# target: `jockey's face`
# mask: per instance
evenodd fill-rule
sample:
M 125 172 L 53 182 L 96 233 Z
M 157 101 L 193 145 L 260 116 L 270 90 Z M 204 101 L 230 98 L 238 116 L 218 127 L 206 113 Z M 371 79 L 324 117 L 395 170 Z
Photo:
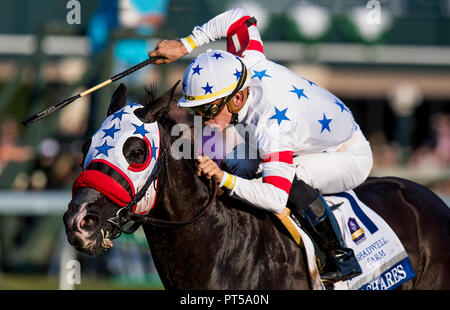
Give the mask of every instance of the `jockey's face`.
M 210 126 L 218 127 L 223 131 L 224 131 L 226 127 L 230 122 L 232 117 L 232 114 L 227 107 L 226 109 L 224 104 L 218 113 L 212 118 L 206 118 L 206 120 L 203 124 Z M 217 104 L 217 106 L 219 106 L 222 100 L 222 98 L 217 100 L 210 104 Z M 199 115 L 203 116 L 201 111 L 199 111 Z M 234 99 L 232 97 L 231 101 Z
M 203 117 L 204 119 L 204 124 L 216 127 L 218 127 L 223 131 L 226 127 L 231 121 L 232 117 L 232 113 L 237 113 L 242 107 L 244 105 L 248 95 L 248 88 L 247 90 L 240 91 L 229 101 L 226 109 L 222 102 L 223 98 L 218 99 L 208 104 L 206 104 L 195 109 L 195 113 Z

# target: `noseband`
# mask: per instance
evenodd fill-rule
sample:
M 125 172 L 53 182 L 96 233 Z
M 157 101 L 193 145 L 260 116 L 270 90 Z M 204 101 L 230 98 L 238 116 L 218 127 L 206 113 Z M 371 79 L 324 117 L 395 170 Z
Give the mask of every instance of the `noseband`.
M 134 206 L 143 198 L 150 185 L 158 178 L 163 166 L 167 167 L 166 168 L 169 187 L 172 188 L 172 184 L 168 167 L 168 157 L 167 152 L 165 149 L 155 164 L 155 165 L 144 185 L 133 197 L 128 205 L 119 209 L 114 217 L 108 218 L 107 221 L 113 225 L 113 230 L 110 235 L 105 238 L 110 240 L 118 238 L 123 233 L 130 234 L 136 231 L 140 226 L 145 224 L 157 227 L 168 228 L 174 229 L 188 225 L 196 221 L 204 215 L 211 207 L 216 197 L 217 184 L 212 178 L 211 180 L 212 184 L 213 196 L 205 207 L 199 213 L 189 220 L 183 221 L 170 221 L 156 218 L 146 215 L 137 214 L 132 211 Z M 134 222 L 127 230 L 123 226 L 129 222 Z

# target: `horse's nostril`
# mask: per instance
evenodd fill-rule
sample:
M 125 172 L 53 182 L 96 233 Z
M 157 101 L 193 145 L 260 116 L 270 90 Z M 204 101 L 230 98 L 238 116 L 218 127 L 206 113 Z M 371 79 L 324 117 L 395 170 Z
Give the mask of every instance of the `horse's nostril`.
M 80 225 L 81 228 L 86 231 L 92 231 L 96 228 L 100 221 L 99 220 L 98 216 L 90 214 L 88 214 L 81 220 Z

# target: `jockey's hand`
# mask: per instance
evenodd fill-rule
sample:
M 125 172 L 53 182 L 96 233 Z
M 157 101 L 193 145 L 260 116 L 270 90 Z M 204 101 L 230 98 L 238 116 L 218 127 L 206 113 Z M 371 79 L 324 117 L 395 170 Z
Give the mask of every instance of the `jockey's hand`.
M 166 59 L 159 59 L 154 62 L 156 64 L 167 64 L 173 62 L 177 60 L 188 53 L 182 42 L 178 40 L 164 40 L 159 42 L 155 49 L 149 52 L 149 56 L 151 57 L 162 56 Z
M 210 180 L 213 176 L 216 181 L 217 182 L 221 182 L 222 179 L 224 175 L 224 173 L 213 160 L 208 157 L 204 156 L 198 156 L 197 161 L 197 174 L 199 177 L 202 173 L 203 174 Z

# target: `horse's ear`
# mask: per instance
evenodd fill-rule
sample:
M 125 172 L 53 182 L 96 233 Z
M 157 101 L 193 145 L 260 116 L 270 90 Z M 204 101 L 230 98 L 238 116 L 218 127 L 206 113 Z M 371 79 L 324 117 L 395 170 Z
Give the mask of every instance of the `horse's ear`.
M 167 112 L 173 99 L 175 91 L 177 87 L 181 80 L 178 80 L 172 88 L 162 95 L 156 99 L 153 103 L 146 106 L 146 110 L 145 121 L 148 122 L 152 122 L 159 119 L 164 116 Z
M 165 93 L 156 99 L 155 106 L 165 106 L 171 102 L 174 96 L 175 91 L 177 87 L 180 82 L 180 80 L 179 79 L 171 89 L 170 89 Z
M 122 82 L 115 91 L 112 96 L 110 104 L 107 112 L 107 116 L 108 116 L 114 113 L 125 106 L 127 97 L 127 89 L 126 87 Z

